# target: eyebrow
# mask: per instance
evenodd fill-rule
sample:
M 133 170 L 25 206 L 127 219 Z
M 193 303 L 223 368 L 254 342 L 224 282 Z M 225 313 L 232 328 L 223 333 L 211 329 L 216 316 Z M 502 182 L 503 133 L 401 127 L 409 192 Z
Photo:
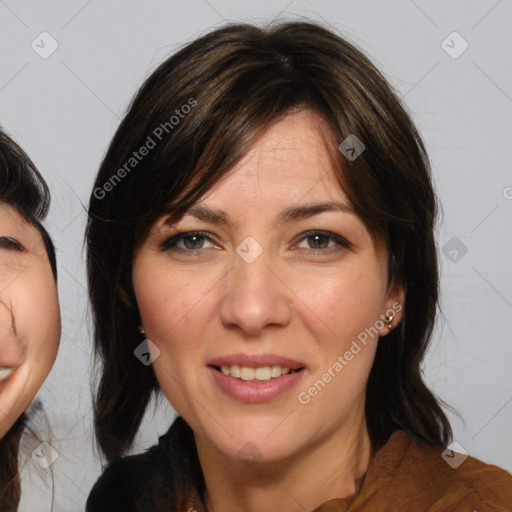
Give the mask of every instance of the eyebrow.
M 339 211 L 347 213 L 354 213 L 353 208 L 341 202 L 331 201 L 333 202 L 319 202 L 299 205 L 295 205 L 283 211 L 277 220 L 276 225 L 281 225 L 293 221 L 308 218 L 324 212 L 335 211 Z M 232 227 L 233 223 L 224 211 L 215 210 L 207 206 L 198 205 L 194 205 L 185 212 L 184 216 L 189 215 L 209 223 L 223 225 L 227 227 Z
M 20 242 L 15 239 L 11 237 L 5 236 L 0 236 L 0 249 L 4 249 L 17 252 L 26 252 L 25 248 Z

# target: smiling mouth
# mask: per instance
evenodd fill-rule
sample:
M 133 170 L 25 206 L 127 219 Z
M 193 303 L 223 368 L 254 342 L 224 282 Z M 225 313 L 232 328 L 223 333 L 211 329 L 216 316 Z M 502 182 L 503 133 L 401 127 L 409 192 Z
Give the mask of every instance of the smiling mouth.
M 246 381 L 267 381 L 278 378 L 284 375 L 300 372 L 305 367 L 301 367 L 293 370 L 289 368 L 277 365 L 267 366 L 262 366 L 254 368 L 235 364 L 229 366 L 225 365 L 219 366 L 212 365 L 213 368 L 227 376 Z

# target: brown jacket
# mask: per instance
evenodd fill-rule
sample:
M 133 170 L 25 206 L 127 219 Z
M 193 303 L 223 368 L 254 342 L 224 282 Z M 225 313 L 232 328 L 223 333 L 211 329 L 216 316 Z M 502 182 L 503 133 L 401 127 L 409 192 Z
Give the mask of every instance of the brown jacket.
M 403 431 L 395 431 L 371 462 L 359 492 L 348 498 L 333 499 L 316 508 L 314 512 L 512 512 L 512 475 L 496 466 L 486 464 L 472 457 L 462 458 L 453 452 L 435 448 L 418 441 Z M 90 494 L 87 503 L 87 512 L 143 512 L 172 511 L 173 496 L 177 493 L 181 498 L 181 504 L 175 512 L 207 512 L 202 499 L 204 485 L 192 432 L 183 419 L 178 417 L 167 433 L 159 438 L 159 443 L 143 454 L 127 457 L 111 464 L 97 481 Z M 192 475 L 192 479 L 183 479 L 180 475 Z

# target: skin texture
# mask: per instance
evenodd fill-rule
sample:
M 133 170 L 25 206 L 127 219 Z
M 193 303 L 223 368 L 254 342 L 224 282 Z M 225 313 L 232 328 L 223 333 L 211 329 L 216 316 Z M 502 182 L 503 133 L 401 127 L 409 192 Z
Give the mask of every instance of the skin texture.
M 33 401 L 52 367 L 57 353 L 60 336 L 60 317 L 56 285 L 41 234 L 35 227 L 28 223 L 13 209 L 8 205 L 0 204 L 0 367 L 15 367 L 14 372 L 5 380 L 0 383 L 0 438 L 4 436 L 19 417 Z
M 161 351 L 152 364 L 164 396 L 193 429 L 207 488 L 205 499 L 210 510 L 272 510 L 278 501 L 281 511 L 311 510 L 329 499 L 352 495 L 371 458 L 371 447 L 364 417 L 365 389 L 378 341 L 384 344 L 389 329 L 380 321 L 381 328 L 314 398 L 304 405 L 297 398 L 326 373 L 364 329 L 375 325 L 397 303 L 403 304 L 403 288 L 388 285 L 386 250 L 372 238 L 360 218 L 352 211 L 331 211 L 277 225 L 278 214 L 292 205 L 334 201 L 350 205 L 335 176 L 325 145 L 328 131 L 322 120 L 309 110 L 288 115 L 268 129 L 240 163 L 201 200 L 201 204 L 223 211 L 235 223 L 233 227 L 212 224 L 187 215 L 175 226 L 165 225 L 165 216 L 158 220 L 135 254 L 133 277 L 135 291 L 146 335 Z M 228 397 L 217 385 L 207 364 L 212 358 L 239 353 L 252 354 L 273 353 L 300 361 L 306 368 L 296 387 L 267 403 L 245 404 Z M 248 264 L 235 250 L 247 236 L 253 237 L 264 251 L 254 262 Z M 175 247 L 162 251 L 162 244 L 173 234 L 197 230 L 207 232 L 215 240 L 183 238 Z M 351 243 L 346 249 L 330 238 L 316 239 L 308 232 L 319 230 L 342 236 Z M 249 446 L 257 460 L 255 464 L 240 459 Z M 395 311 L 394 325 L 400 320 L 401 311 Z

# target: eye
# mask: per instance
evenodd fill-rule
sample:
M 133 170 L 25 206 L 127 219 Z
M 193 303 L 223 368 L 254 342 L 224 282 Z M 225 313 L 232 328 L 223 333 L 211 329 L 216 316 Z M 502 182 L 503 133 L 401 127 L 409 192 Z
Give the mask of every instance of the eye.
M 208 248 L 204 246 L 205 241 L 215 244 L 213 237 L 205 232 L 194 231 L 176 234 L 168 238 L 161 243 L 160 248 L 163 252 L 173 250 L 185 253 L 191 253 Z M 352 245 L 344 238 L 332 232 L 318 231 L 310 231 L 302 235 L 300 241 L 309 241 L 310 248 L 302 248 L 311 253 L 318 254 L 328 254 L 336 251 L 342 248 L 347 249 L 351 249 Z
M 303 234 L 301 240 L 304 241 L 309 241 L 310 247 L 305 249 L 309 251 L 317 254 L 319 253 L 329 253 L 334 252 L 340 248 L 351 249 L 352 245 L 343 237 L 332 232 L 320 231 L 311 231 Z M 329 247 L 329 242 L 333 243 Z
M 213 243 L 213 238 L 208 233 L 197 231 L 193 231 L 191 232 L 187 232 L 174 235 L 166 239 L 160 246 L 162 251 L 167 251 L 174 249 L 183 252 L 192 252 L 192 251 L 204 249 L 203 245 L 205 240 L 207 240 Z M 183 242 L 181 246 L 179 245 Z

